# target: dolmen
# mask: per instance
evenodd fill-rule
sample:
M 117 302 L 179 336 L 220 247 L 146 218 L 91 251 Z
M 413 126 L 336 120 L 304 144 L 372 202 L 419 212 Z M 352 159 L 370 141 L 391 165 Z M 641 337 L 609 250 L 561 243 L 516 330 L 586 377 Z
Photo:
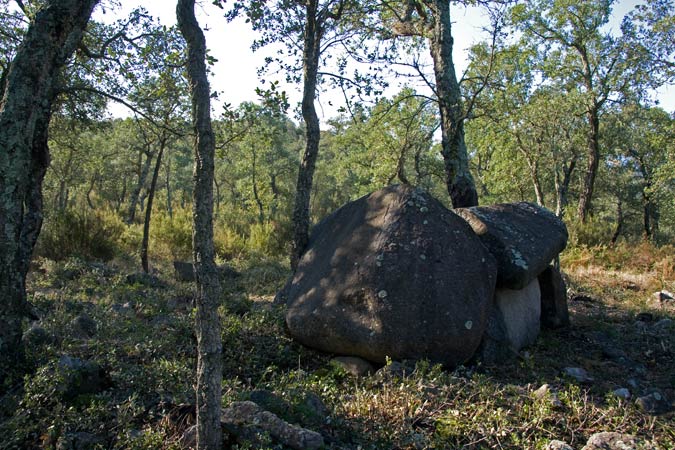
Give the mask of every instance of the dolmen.
M 426 192 L 406 185 L 392 185 L 344 205 L 314 227 L 307 249 L 284 292 L 287 306 L 286 321 L 290 334 L 302 344 L 326 352 L 359 357 L 378 363 L 386 360 L 425 359 L 452 368 L 476 358 L 489 363 L 500 362 L 537 340 L 540 326 L 561 327 L 568 324 L 565 286 L 559 271 L 549 264 L 567 244 L 567 232 L 564 223 L 547 209 L 525 202 L 450 210 Z

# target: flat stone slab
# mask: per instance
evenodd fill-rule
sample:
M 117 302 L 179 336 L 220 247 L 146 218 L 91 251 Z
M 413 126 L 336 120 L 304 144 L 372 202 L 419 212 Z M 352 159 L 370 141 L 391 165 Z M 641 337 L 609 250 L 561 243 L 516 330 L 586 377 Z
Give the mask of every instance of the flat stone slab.
M 458 208 L 453 211 L 467 222 L 497 261 L 498 267 L 497 288 L 522 289 L 535 279 L 566 246 L 568 235 L 565 224 L 550 211 L 531 202 L 519 202 L 467 208 Z

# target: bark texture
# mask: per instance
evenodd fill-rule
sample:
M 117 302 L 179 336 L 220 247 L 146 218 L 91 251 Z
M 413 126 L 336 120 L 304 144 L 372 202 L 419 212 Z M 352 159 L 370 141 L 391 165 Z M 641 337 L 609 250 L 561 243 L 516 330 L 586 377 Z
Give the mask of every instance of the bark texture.
M 594 99 L 592 106 L 588 110 L 586 114 L 589 127 L 587 141 L 587 155 L 588 159 L 586 172 L 580 194 L 578 210 L 578 215 L 583 224 L 585 223 L 591 211 L 591 202 L 593 197 L 595 180 L 597 175 L 600 158 L 600 149 L 599 136 L 600 132 L 599 121 L 599 111 L 600 107 Z M 589 77 L 587 83 L 589 90 L 593 88 Z
M 48 129 L 53 103 L 58 91 L 57 87 L 60 70 L 66 63 L 79 43 L 97 0 L 51 0 L 46 2 L 29 27 L 25 37 L 8 71 L 0 105 L 0 335 L 0 379 L 4 377 L 5 371 L 21 359 L 21 323 L 28 310 L 25 291 L 25 280 L 32 252 L 42 224 L 42 182 L 49 163 Z
M 319 148 L 320 134 L 320 126 L 314 102 L 315 98 L 319 58 L 321 49 L 322 25 L 317 19 L 318 15 L 318 0 L 309 0 L 306 4 L 306 18 L 303 54 L 303 80 L 302 114 L 306 127 L 306 147 L 300 164 L 296 187 L 296 193 L 292 217 L 293 225 L 293 237 L 291 255 L 291 268 L 295 270 L 309 240 L 310 210 L 310 199 L 313 180 Z
M 438 98 L 441 119 L 442 147 L 441 151 L 443 158 L 448 192 L 451 198 L 453 207 L 469 207 L 478 205 L 478 196 L 474 181 L 470 172 L 468 156 L 464 134 L 464 114 L 460 87 L 456 77 L 452 55 L 454 41 L 451 32 L 450 5 L 447 0 L 434 0 L 428 3 L 433 12 L 433 26 L 429 39 L 431 54 L 433 60 L 436 83 L 436 94 Z
M 222 354 L 221 329 L 217 310 L 221 293 L 218 274 L 214 259 L 213 230 L 213 193 L 215 141 L 210 118 L 210 91 L 205 63 L 206 49 L 205 37 L 196 19 L 194 11 L 195 0 L 177 0 L 177 20 L 179 28 L 187 43 L 188 53 L 187 73 L 192 101 L 192 119 L 195 136 L 194 151 L 195 164 L 193 178 L 194 182 L 193 203 L 193 260 L 198 291 L 197 299 L 196 328 L 198 351 L 196 392 L 197 414 L 197 449 L 222 449 L 222 432 L 220 423 L 222 370 Z

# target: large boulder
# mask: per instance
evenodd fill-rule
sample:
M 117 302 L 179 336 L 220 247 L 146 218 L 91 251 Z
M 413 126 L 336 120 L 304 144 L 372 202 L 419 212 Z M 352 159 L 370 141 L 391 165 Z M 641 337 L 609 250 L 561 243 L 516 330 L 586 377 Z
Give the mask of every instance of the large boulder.
M 397 360 L 426 358 L 433 362 L 455 367 L 471 358 L 481 341 L 486 325 L 488 308 L 492 304 L 496 279 L 496 263 L 468 224 L 426 193 L 408 186 L 399 185 L 388 187 L 347 204 L 329 216 L 314 228 L 308 247 L 287 290 L 288 307 L 286 321 L 291 335 L 303 344 L 324 351 L 360 357 L 383 364 L 387 357 Z
M 476 207 L 455 209 L 454 212 L 464 218 L 498 262 L 498 275 L 497 286 L 517 290 L 524 288 L 533 281 L 566 246 L 568 234 L 564 223 L 549 210 L 529 202 L 520 202 Z

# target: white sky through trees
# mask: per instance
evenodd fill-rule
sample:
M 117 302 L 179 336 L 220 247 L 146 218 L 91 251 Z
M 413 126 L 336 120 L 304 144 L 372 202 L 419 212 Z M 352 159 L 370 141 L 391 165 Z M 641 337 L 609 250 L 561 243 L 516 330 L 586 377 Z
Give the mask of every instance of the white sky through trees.
M 254 90 L 261 85 L 256 71 L 263 65 L 265 56 L 273 55 L 273 49 L 263 49 L 253 52 L 250 47 L 256 35 L 242 18 L 228 24 L 224 16 L 224 11 L 211 4 L 211 0 L 203 0 L 197 4 L 197 13 L 200 24 L 205 31 L 209 53 L 218 60 L 212 68 L 211 81 L 211 89 L 220 93 L 218 101 L 214 103 L 215 117 L 219 116 L 223 103 L 229 103 L 235 108 L 242 102 L 259 100 Z M 472 45 L 486 38 L 480 27 L 488 25 L 487 18 L 481 14 L 480 8 L 453 5 L 451 13 L 453 22 L 453 35 L 455 42 L 453 55 L 458 78 L 466 68 L 468 50 Z M 141 5 L 153 16 L 157 17 L 163 25 L 171 26 L 175 24 L 175 0 L 148 0 Z M 322 122 L 338 114 L 337 109 L 344 101 L 341 93 L 322 92 L 318 99 L 318 113 Z M 291 105 L 289 114 L 293 115 L 295 106 L 300 100 L 302 85 L 288 85 L 284 83 L 285 73 L 265 75 L 268 80 L 279 80 L 281 89 L 287 91 Z M 635 0 L 620 0 L 614 8 L 613 19 L 609 25 L 613 31 L 618 32 L 621 19 L 641 1 Z M 670 85 L 659 90 L 656 94 L 660 107 L 670 112 L 675 111 L 675 89 Z M 104 15 L 99 7 L 93 19 L 108 22 L 120 17 L 139 5 L 132 2 L 122 1 L 122 11 L 107 11 Z M 384 93 L 388 96 L 395 95 L 402 87 L 397 80 L 391 80 L 391 87 Z M 130 113 L 122 106 L 111 105 L 112 113 L 117 116 L 125 116 Z M 420 83 L 412 86 L 424 92 L 424 89 Z

